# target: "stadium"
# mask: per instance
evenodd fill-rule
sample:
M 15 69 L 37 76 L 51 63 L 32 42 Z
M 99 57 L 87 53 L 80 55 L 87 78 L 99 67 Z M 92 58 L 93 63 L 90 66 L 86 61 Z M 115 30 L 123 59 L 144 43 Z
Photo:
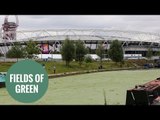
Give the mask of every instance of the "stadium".
M 142 54 L 142 56 L 146 56 L 146 53 L 149 47 L 152 48 L 152 49 L 154 53 L 160 50 L 160 35 L 157 33 L 152 33 L 133 31 L 126 31 L 116 30 L 96 29 L 54 29 L 50 30 L 39 30 L 21 31 L 17 31 L 17 38 L 12 40 L 10 40 L 2 39 L 2 34 L 1 32 L 0 45 L 0 50 L 3 54 L 4 53 L 16 42 L 20 42 L 24 46 L 26 42 L 31 39 L 35 41 L 36 41 L 37 44 L 42 45 L 46 45 L 48 48 L 48 54 L 52 51 L 59 51 L 59 49 L 63 41 L 67 38 L 74 41 L 79 40 L 80 40 L 84 41 L 85 45 L 93 50 L 95 50 L 100 42 L 103 42 L 105 46 L 105 49 L 109 49 L 111 42 L 116 39 L 120 41 L 122 41 L 122 46 L 125 54 Z
M 121 41 L 124 54 L 128 54 L 133 55 L 138 54 L 142 56 L 143 57 L 145 57 L 149 47 L 150 48 L 151 48 L 154 56 L 160 49 L 160 34 L 158 33 L 141 32 L 137 31 L 127 31 L 119 30 L 99 29 L 50 29 L 30 30 L 22 30 L 18 31 L 17 29 L 19 25 L 18 15 L 17 17 L 16 15 L 16 22 L 9 22 L 8 20 L 8 16 L 6 16 L 4 20 L 4 24 L 2 24 L 2 28 L 0 34 L 0 53 L 5 54 L 11 47 L 16 42 L 20 43 L 21 45 L 25 45 L 27 41 L 32 40 L 36 42 L 41 48 L 42 50 L 42 54 L 49 54 L 55 52 L 59 52 L 60 50 L 61 45 L 66 38 L 67 38 L 73 41 L 80 40 L 82 40 L 89 49 L 90 53 L 94 53 L 97 48 L 98 44 L 103 43 L 104 47 L 106 50 L 110 48 L 110 45 L 113 40 L 117 40 Z

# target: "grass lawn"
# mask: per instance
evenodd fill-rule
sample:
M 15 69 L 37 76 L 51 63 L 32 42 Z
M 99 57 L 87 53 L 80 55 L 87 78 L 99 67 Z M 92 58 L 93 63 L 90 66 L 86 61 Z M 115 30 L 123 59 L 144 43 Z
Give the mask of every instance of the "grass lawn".
M 110 105 L 123 105 L 125 104 L 126 96 L 126 90 L 129 89 L 133 88 L 134 86 L 138 84 L 142 84 L 155 79 L 160 76 L 160 69 L 152 69 L 148 70 L 144 70 L 126 71 L 128 70 L 120 71 L 115 71 L 103 72 L 87 74 L 71 76 L 52 79 L 49 80 L 49 87 L 45 95 L 39 100 L 31 104 L 39 104 L 46 105 L 44 104 L 53 105 L 103 105 L 104 103 L 103 90 L 105 90 L 106 94 L 107 104 Z M 18 102 L 11 98 L 5 88 L 1 88 L 0 91 L 0 104 L 24 104 Z
M 48 74 L 53 74 L 54 72 L 53 67 L 55 64 L 56 68 L 56 73 L 72 72 L 78 71 L 89 70 L 98 69 L 99 65 L 99 62 L 86 63 L 84 62 L 80 67 L 78 62 L 71 62 L 69 67 L 68 68 L 65 64 L 65 62 L 55 62 L 49 61 L 47 62 L 38 62 L 42 64 L 42 63 L 45 64 L 45 68 Z M 128 61 L 125 61 L 124 64 L 119 64 L 121 63 L 116 64 L 113 62 L 103 61 L 103 66 L 105 69 L 118 68 L 134 67 L 133 63 Z M 15 63 L 11 62 L 0 62 L 0 72 L 4 72 L 8 71 L 8 69 Z
M 8 69 L 15 63 L 11 62 L 0 62 L 0 72 L 4 72 L 8 71 Z

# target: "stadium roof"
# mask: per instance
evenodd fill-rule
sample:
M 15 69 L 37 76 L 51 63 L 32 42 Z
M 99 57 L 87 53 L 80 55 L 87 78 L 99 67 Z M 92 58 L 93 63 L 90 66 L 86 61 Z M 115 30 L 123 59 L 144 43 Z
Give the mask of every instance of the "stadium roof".
M 12 42 L 17 42 L 15 41 L 23 42 L 27 41 L 30 39 L 32 39 L 36 41 L 62 41 L 68 38 L 72 40 L 92 40 L 92 41 L 96 40 L 101 40 L 105 41 L 119 39 L 117 40 L 124 41 L 132 41 L 143 42 L 147 42 L 160 43 L 160 34 L 158 33 L 141 32 L 137 31 L 128 31 L 116 30 L 98 29 L 50 29 L 48 30 L 35 30 L 17 31 L 17 40 L 13 40 Z M 3 43 L 4 41 L 1 36 L 0 41 L 0 43 Z M 10 42 L 9 40 L 8 42 Z

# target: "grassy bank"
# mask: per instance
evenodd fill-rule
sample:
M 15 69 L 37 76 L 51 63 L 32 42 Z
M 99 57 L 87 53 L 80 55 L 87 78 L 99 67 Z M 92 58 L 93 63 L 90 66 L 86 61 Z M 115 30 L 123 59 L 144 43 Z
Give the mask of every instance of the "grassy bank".
M 48 74 L 52 74 L 54 73 L 53 66 L 56 66 L 56 73 L 74 72 L 76 71 L 91 70 L 98 69 L 99 65 L 99 62 L 85 63 L 83 63 L 80 67 L 79 63 L 75 62 L 71 62 L 70 64 L 71 65 L 67 67 L 65 64 L 65 62 L 60 62 L 52 61 L 54 62 L 49 61 L 47 62 L 40 62 L 38 63 L 45 64 L 45 68 Z M 103 68 L 107 69 L 116 68 L 120 68 L 135 67 L 135 63 L 134 63 L 130 61 L 126 61 L 122 64 L 123 63 L 117 63 L 117 64 L 113 62 L 109 61 L 103 61 Z M 8 71 L 8 69 L 15 63 L 11 62 L 0 62 L 0 72 L 4 72 Z
M 0 62 L 0 72 L 4 72 L 8 71 L 8 69 L 15 63 L 13 62 Z

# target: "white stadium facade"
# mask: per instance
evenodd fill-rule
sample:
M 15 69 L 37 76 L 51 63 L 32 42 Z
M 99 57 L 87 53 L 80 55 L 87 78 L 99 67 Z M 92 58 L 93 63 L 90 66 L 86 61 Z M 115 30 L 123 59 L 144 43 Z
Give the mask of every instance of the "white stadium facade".
M 109 49 L 110 45 L 113 40 L 117 40 L 121 41 L 124 53 L 125 54 L 142 54 L 142 56 L 146 56 L 149 47 L 153 50 L 153 54 L 160 50 L 160 34 L 156 33 L 141 32 L 135 31 L 127 31 L 117 30 L 97 29 L 51 29 L 49 30 L 36 30 L 16 31 L 16 39 L 9 40 L 11 39 L 5 39 L 1 36 L 3 36 L 2 32 L 0 35 L 0 52 L 4 54 L 8 51 L 15 42 L 19 42 L 20 44 L 25 45 L 27 41 L 31 40 L 36 41 L 37 45 L 41 45 L 39 46 L 45 45 L 46 49 L 48 49 L 48 54 L 52 51 L 59 51 L 61 46 L 61 45 L 66 38 L 68 38 L 73 41 L 80 40 L 81 40 L 85 43 L 86 47 L 87 47 L 94 51 L 97 47 L 97 45 L 102 41 L 106 50 Z

